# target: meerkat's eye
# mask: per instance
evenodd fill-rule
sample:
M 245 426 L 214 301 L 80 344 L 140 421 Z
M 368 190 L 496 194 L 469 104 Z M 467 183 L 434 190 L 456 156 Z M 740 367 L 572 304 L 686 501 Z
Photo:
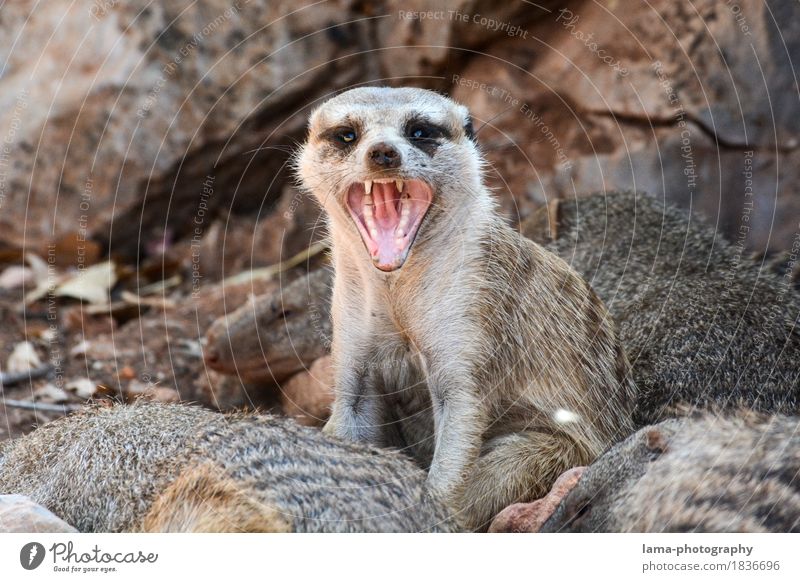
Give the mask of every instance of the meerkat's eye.
M 425 139 L 430 137 L 430 132 L 425 128 L 421 126 L 416 126 L 411 129 L 409 136 L 414 139 Z
M 344 144 L 351 144 L 355 142 L 357 138 L 357 134 L 353 129 L 349 128 L 344 129 L 340 130 L 335 134 L 335 138 L 340 142 Z
M 409 120 L 406 124 L 404 132 L 405 136 L 413 146 L 424 152 L 432 157 L 442 144 L 442 138 L 448 139 L 452 137 L 448 130 L 427 120 L 417 118 Z
M 439 132 L 433 127 L 426 124 L 416 123 L 408 126 L 406 133 L 408 138 L 414 140 L 427 140 L 439 137 L 440 132 Z

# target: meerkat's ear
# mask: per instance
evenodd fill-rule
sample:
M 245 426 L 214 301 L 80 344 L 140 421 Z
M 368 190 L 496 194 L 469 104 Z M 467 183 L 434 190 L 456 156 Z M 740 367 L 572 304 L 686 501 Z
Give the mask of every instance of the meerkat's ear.
M 466 116 L 465 123 L 463 127 L 465 135 L 467 138 L 474 142 L 476 141 L 476 137 L 471 116 L 468 113 Z

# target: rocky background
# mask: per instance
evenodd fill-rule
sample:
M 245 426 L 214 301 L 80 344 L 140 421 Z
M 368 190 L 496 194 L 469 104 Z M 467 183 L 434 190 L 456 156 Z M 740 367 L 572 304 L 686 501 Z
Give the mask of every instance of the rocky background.
M 488 178 L 508 219 L 517 225 L 547 202 L 612 189 L 639 189 L 693 211 L 748 254 L 794 258 L 800 249 L 800 197 L 795 191 L 800 171 L 800 89 L 795 64 L 800 62 L 800 4 L 790 1 L 537 2 L 345 0 L 323 2 L 246 0 L 147 3 L 116 0 L 85 2 L 19 0 L 0 9 L 0 323 L 0 439 L 15 436 L 87 402 L 149 398 L 200 402 L 221 408 L 250 405 L 296 411 L 298 401 L 285 393 L 301 394 L 325 375 L 324 363 L 295 352 L 291 374 L 261 376 L 215 371 L 204 364 L 208 328 L 263 293 L 277 292 L 306 271 L 324 264 L 324 229 L 316 206 L 294 187 L 289 163 L 311 109 L 338 90 L 366 84 L 413 85 L 446 92 L 469 106 L 488 162 Z

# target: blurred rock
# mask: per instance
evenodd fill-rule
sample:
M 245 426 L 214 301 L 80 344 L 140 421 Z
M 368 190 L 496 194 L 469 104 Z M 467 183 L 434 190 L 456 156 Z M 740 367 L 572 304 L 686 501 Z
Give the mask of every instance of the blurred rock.
M 22 495 L 11 494 L 7 495 L 0 495 L 0 532 L 5 533 L 78 533 L 76 529 L 59 518 L 54 514 L 44 507 L 34 502 L 29 498 Z
M 220 211 L 256 215 L 278 198 L 287 180 L 288 156 L 302 135 L 309 108 L 335 90 L 363 82 L 413 82 L 441 70 L 461 47 L 476 48 L 506 33 L 490 26 L 465 24 L 457 19 L 426 21 L 399 18 L 400 11 L 429 8 L 421 2 L 337 0 L 329 3 L 201 0 L 190 5 L 172 0 L 142 7 L 133 1 L 80 4 L 59 0 L 45 4 L 24 0 L 5 7 L 0 16 L 0 55 L 5 63 L 0 88 L 0 136 L 11 144 L 0 199 L 18 212 L 0 214 L 0 243 L 21 248 L 23 239 L 75 237 L 88 244 L 106 243 L 112 253 L 133 257 L 168 236 L 177 239 L 202 237 Z M 497 15 L 498 21 L 517 18 L 523 23 L 544 13 L 522 3 L 512 8 L 493 9 L 488 1 L 464 0 L 441 7 Z M 416 41 L 421 48 L 413 53 L 405 48 L 379 50 L 403 39 Z M 431 48 L 439 42 L 459 49 Z
M 489 528 L 490 533 L 536 533 L 552 514 L 563 498 L 573 489 L 580 479 L 585 467 L 575 467 L 560 475 L 546 496 L 533 502 L 513 504 L 499 513 L 492 522 Z
M 259 268 L 279 263 L 306 249 L 315 241 L 325 237 L 320 207 L 293 187 L 287 186 L 274 206 L 260 209 L 252 216 L 229 214 L 224 217 L 215 218 L 199 240 L 185 239 L 171 247 L 165 252 L 166 260 L 180 262 L 183 270 L 189 277 L 198 277 L 207 283 L 233 276 L 245 270 Z
M 365 54 L 338 63 L 335 59 L 360 50 L 361 24 L 342 25 L 347 34 L 324 33 L 334 22 L 352 20 L 358 15 L 350 1 L 317 4 L 303 11 L 293 2 L 203 0 L 189 6 L 174 0 L 146 6 L 127 1 L 76 5 L 65 0 L 55 0 L 45 5 L 31 1 L 16 2 L 0 14 L 0 54 L 6 64 L 2 81 L 0 133 L 14 145 L 4 185 L 5 206 L 27 211 L 26 218 L 5 212 L 0 217 L 0 241 L 21 247 L 23 236 L 82 234 L 109 243 L 112 252 L 135 256 L 147 240 L 167 230 L 186 237 L 208 228 L 216 210 L 254 211 L 281 192 L 287 149 L 300 136 L 307 113 L 302 107 L 331 89 L 331 78 L 346 84 L 361 73 Z
M 330 309 L 332 274 L 329 268 L 321 267 L 294 281 L 282 280 L 270 292 L 257 296 L 237 309 L 225 312 L 210 328 L 206 334 L 204 351 L 206 364 L 213 370 L 238 377 L 243 381 L 281 384 L 293 375 L 306 370 L 314 361 L 328 353 L 331 335 Z
M 743 232 L 748 249 L 789 249 L 800 228 L 800 199 L 794 191 L 800 176 L 800 111 L 793 65 L 800 57 L 800 5 L 793 3 L 730 4 L 703 0 L 692 5 L 663 1 L 646 4 L 575 2 L 530 25 L 528 38 L 516 37 L 497 41 L 448 79 L 454 96 L 472 107 L 481 142 L 490 162 L 489 180 L 497 188 L 503 209 L 512 220 L 523 220 L 536 208 L 552 198 L 570 198 L 601 190 L 641 190 L 702 213 L 733 241 Z

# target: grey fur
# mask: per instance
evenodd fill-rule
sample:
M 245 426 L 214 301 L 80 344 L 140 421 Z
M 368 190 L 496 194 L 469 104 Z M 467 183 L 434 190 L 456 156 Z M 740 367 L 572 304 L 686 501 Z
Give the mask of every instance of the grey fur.
M 577 485 L 565 498 L 541 529 L 547 532 L 800 532 L 800 418 L 778 415 L 770 417 L 749 412 L 725 416 L 707 414 L 698 418 L 673 419 L 642 429 L 603 455 L 585 471 Z
M 619 336 L 626 350 L 638 389 L 635 419 L 640 426 L 653 423 L 673 414 L 680 405 L 727 407 L 747 406 L 765 412 L 796 413 L 800 408 L 800 300 L 790 277 L 782 277 L 741 256 L 740 250 L 723 239 L 707 224 L 651 197 L 632 193 L 607 193 L 559 203 L 556 241 L 548 246 L 588 280 L 606 305 L 617 323 Z M 530 236 L 541 236 L 541 230 L 530 225 L 524 232 Z
M 328 437 L 317 430 L 301 427 L 286 419 L 249 415 L 224 415 L 195 407 L 175 405 L 140 404 L 96 409 L 49 423 L 19 439 L 5 442 L 0 448 L 0 492 L 25 494 L 83 532 L 112 532 L 156 529 L 170 530 L 339 532 L 388 531 L 401 532 L 457 530 L 446 509 L 425 487 L 425 474 L 402 454 Z M 186 476 L 183 488 L 174 485 Z

